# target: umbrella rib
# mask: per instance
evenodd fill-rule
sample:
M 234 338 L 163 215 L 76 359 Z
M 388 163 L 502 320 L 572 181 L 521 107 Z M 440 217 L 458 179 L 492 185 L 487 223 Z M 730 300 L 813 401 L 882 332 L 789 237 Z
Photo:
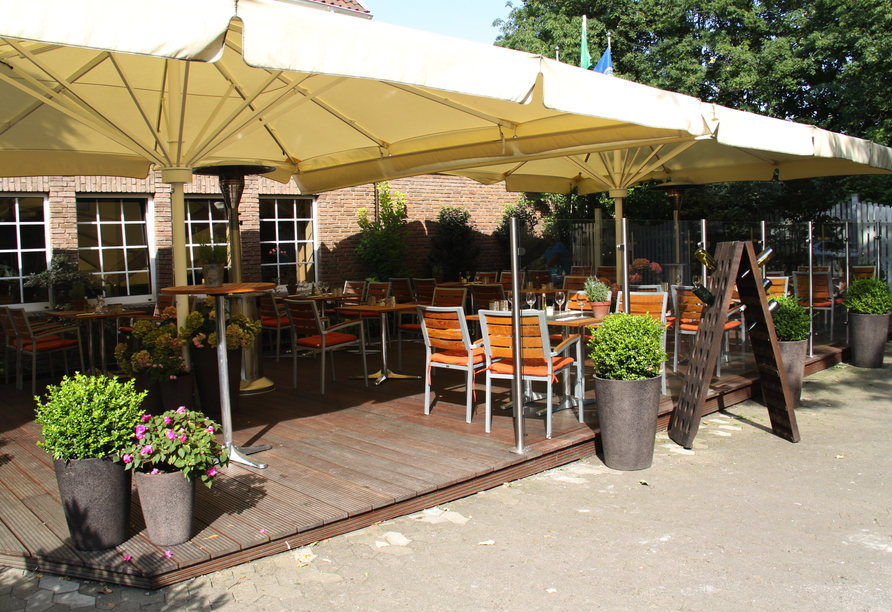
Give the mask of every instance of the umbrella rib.
M 667 174 L 671 173 L 669 168 L 664 165 L 695 144 L 696 140 L 690 140 L 692 141 L 679 143 L 678 147 L 672 149 L 666 157 L 660 158 L 659 153 L 663 147 L 661 146 L 653 150 L 651 154 L 644 161 L 639 169 L 635 172 L 635 176 L 638 177 L 648 174 L 658 167 L 663 166 Z M 653 163 L 649 163 L 655 156 L 656 158 Z
M 141 154 L 151 161 L 162 162 L 153 151 L 147 149 L 116 126 L 101 113 L 74 92 L 70 82 L 47 66 L 38 61 L 30 52 L 14 41 L 6 40 L 9 45 L 19 50 L 21 54 L 58 83 L 63 92 L 56 92 L 38 81 L 24 71 L 17 71 L 18 75 L 32 85 L 33 88 L 24 87 L 21 83 L 0 73 L 0 78 L 16 88 L 33 97 L 38 91 L 43 93 L 42 103 L 82 123 L 86 123 L 107 137 L 135 153 Z
M 615 188 L 617 185 L 612 185 L 605 180 L 596 173 L 593 168 L 592 168 L 585 163 L 573 157 L 569 157 L 568 160 L 569 161 L 576 166 L 590 178 L 594 180 L 608 188 Z
M 136 95 L 135 90 L 129 79 L 116 59 L 114 55 L 110 55 L 110 59 L 122 83 L 126 89 L 135 107 L 136 107 L 146 126 L 152 135 L 156 145 L 160 150 L 162 156 L 169 161 L 171 160 L 170 152 L 161 138 L 159 133 L 154 129 L 150 118 L 140 103 Z
M 388 83 L 393 87 L 424 98 L 459 111 L 498 125 L 504 128 L 509 128 L 512 130 L 516 130 L 518 124 L 477 110 L 449 99 L 412 86 L 393 83 Z

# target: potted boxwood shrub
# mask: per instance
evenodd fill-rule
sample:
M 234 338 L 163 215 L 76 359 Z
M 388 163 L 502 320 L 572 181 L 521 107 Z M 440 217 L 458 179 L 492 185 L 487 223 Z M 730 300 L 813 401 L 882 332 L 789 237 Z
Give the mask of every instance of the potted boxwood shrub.
M 851 361 L 854 366 L 868 368 L 880 368 L 883 364 L 884 350 L 889 328 L 889 316 L 892 311 L 892 300 L 888 284 L 880 279 L 873 277 L 854 280 L 846 290 L 843 303 L 849 311 Z
M 808 309 L 800 305 L 797 299 L 789 296 L 776 296 L 775 300 L 779 305 L 772 315 L 776 335 L 779 342 L 779 349 L 791 394 L 794 408 L 799 407 L 807 350 L 807 339 L 810 332 L 810 321 Z
M 590 354 L 595 370 L 595 388 L 601 440 L 605 465 L 618 470 L 638 470 L 650 467 L 652 463 L 661 389 L 661 367 L 668 357 L 662 345 L 663 324 L 649 316 L 614 313 L 605 317 L 601 325 L 595 329 L 589 343 Z
M 78 373 L 72 378 L 65 376 L 59 386 L 49 386 L 44 400 L 37 396 L 36 421 L 42 428 L 42 440 L 36 444 L 52 455 L 60 496 L 74 547 L 80 550 L 100 550 L 115 547 L 129 538 L 131 478 L 120 459 L 121 452 L 131 444 L 134 429 L 140 421 L 143 393 L 135 390 L 133 381 L 121 382 L 106 376 L 88 376 Z
M 593 316 L 597 318 L 602 318 L 609 314 L 611 302 L 611 292 L 609 287 L 594 277 L 590 277 L 586 279 L 584 286 L 584 292 L 591 305 Z

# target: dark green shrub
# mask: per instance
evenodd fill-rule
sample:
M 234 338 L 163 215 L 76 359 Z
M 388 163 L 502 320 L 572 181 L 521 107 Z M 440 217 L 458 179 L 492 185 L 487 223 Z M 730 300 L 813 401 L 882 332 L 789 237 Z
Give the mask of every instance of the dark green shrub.
M 480 249 L 475 243 L 475 234 L 474 229 L 470 222 L 471 213 L 466 208 L 443 206 L 439 211 L 436 231 L 431 240 L 431 251 L 429 257 L 429 262 L 432 270 L 440 270 L 444 280 L 451 281 L 458 280 L 462 273 L 469 274 L 477 269 L 477 265 Z
M 844 304 L 852 313 L 861 314 L 885 314 L 892 313 L 892 299 L 889 288 L 885 281 L 872 277 L 854 280 L 846 290 L 844 298 Z
M 799 341 L 804 340 L 808 337 L 810 330 L 810 321 L 808 309 L 800 305 L 797 299 L 789 296 L 778 296 L 774 298 L 780 305 L 772 315 L 777 338 L 781 341 Z
M 589 342 L 590 355 L 597 375 L 602 378 L 614 380 L 635 380 L 652 378 L 661 374 L 661 366 L 667 360 L 667 355 L 662 345 L 664 327 L 661 322 L 647 315 L 633 315 L 622 313 L 614 313 L 605 317 L 601 325 L 595 329 L 592 337 Z
M 360 208 L 357 212 L 358 222 L 361 232 L 357 253 L 369 266 L 369 277 L 378 280 L 385 281 L 393 277 L 406 277 L 410 275 L 408 266 L 405 261 L 408 235 L 407 210 L 404 193 L 390 190 L 389 182 L 378 183 L 378 219 L 370 219 L 367 208 Z

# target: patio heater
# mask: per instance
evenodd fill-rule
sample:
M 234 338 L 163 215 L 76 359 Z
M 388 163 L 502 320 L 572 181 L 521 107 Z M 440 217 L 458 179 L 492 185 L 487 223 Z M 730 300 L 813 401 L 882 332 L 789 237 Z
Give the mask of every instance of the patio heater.
M 212 176 L 217 176 L 225 208 L 228 212 L 231 271 L 230 282 L 242 283 L 242 256 L 238 207 L 244 190 L 246 176 L 265 174 L 276 169 L 272 167 L 257 165 L 231 165 L 195 168 L 192 174 Z M 255 343 L 254 347 L 243 350 L 243 370 L 240 385 L 240 395 L 251 395 L 271 391 L 275 388 L 274 381 L 263 376 L 261 354 L 262 344 Z M 259 319 L 256 292 L 229 297 L 232 311 L 240 313 L 251 319 Z
M 677 266 L 676 277 L 680 276 L 683 269 L 681 250 L 679 218 L 681 208 L 682 208 L 685 192 L 696 185 L 685 181 L 673 182 L 670 177 L 667 182 L 656 186 L 656 188 L 665 189 L 672 205 L 673 209 L 675 252 L 675 266 Z

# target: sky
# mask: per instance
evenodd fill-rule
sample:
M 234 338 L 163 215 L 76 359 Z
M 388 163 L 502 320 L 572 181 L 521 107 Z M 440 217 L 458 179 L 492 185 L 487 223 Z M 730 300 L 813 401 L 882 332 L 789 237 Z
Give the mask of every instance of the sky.
M 494 19 L 506 19 L 510 11 L 506 6 L 506 0 L 363 0 L 363 4 L 370 10 L 374 17 L 374 21 L 393 24 L 489 44 L 493 43 L 500 32 L 491 26 Z

